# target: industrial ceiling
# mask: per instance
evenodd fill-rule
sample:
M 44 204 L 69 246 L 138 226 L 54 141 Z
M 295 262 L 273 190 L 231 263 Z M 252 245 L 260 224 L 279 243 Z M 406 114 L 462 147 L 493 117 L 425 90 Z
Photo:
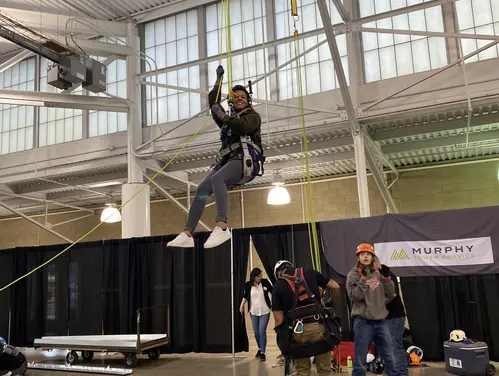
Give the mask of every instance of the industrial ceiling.
M 382 108 L 379 117 L 373 112 L 359 115 L 359 123 L 364 127 L 374 146 L 398 171 L 445 164 L 499 159 L 499 90 L 485 90 L 477 94 L 478 99 L 473 101 L 471 122 L 468 128 L 467 95 L 460 85 L 457 100 L 448 99 L 434 105 L 430 95 L 427 102 L 404 109 L 404 102 Z M 96 159 L 94 163 L 78 164 L 72 169 L 48 169 L 36 176 L 27 168 L 21 177 L 11 172 L 17 167 L 10 163 L 16 154 L 0 157 L 0 163 L 9 157 L 0 174 L 0 200 L 26 214 L 38 213 L 47 210 L 62 209 L 61 205 L 98 208 L 110 200 L 120 201 L 122 183 L 127 182 L 126 135 L 118 141 L 113 141 L 111 154 L 104 160 Z M 328 116 L 306 115 L 307 124 L 315 124 L 308 128 L 311 176 L 314 180 L 355 174 L 355 151 L 350 125 L 344 111 L 343 103 L 338 103 L 340 118 L 333 120 Z M 149 17 L 159 9 L 178 4 L 183 1 L 135 0 L 43 0 L 3 0 L 1 10 L 14 13 L 19 11 L 57 14 L 72 17 L 88 17 L 93 19 L 123 22 L 145 15 Z M 271 116 L 264 105 L 257 105 L 265 125 L 263 139 L 267 157 L 265 176 L 256 179 L 245 188 L 267 187 L 272 181 L 272 172 L 277 171 L 289 182 L 299 182 L 304 174 L 299 132 L 289 124 L 297 124 L 296 113 L 266 135 L 266 122 L 279 122 L 276 108 L 270 105 Z M 218 149 L 216 132 L 212 132 L 210 142 L 189 147 L 155 181 L 174 197 L 187 197 L 187 179 L 194 186 L 200 182 L 206 174 Z M 143 157 L 145 174 L 152 176 L 176 153 L 179 140 L 164 142 L 159 141 L 153 158 Z M 0 39 L 0 55 L 18 51 L 17 46 Z M 152 189 L 152 198 L 165 198 L 159 190 Z M 37 163 L 42 163 L 41 150 L 34 150 Z M 496 58 L 492 61 L 475 63 L 490 66 L 498 63 Z M 11 212 L 1 209 L 0 216 L 10 216 Z M 476 88 L 480 86 L 480 79 L 475 77 Z M 394 113 L 389 112 L 391 107 L 401 109 Z M 321 98 L 327 98 L 328 92 L 320 94 Z M 51 150 L 63 145 L 53 145 Z M 378 97 L 370 101 L 384 97 L 378 93 Z M 385 165 L 385 173 L 391 169 Z M 37 24 L 33 18 L 30 23 Z

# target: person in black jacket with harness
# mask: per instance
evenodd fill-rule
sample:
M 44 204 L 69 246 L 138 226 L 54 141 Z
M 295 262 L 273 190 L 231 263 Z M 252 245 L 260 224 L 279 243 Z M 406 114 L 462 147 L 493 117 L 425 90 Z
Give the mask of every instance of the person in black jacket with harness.
M 316 369 L 319 375 L 328 375 L 332 373 L 331 364 L 331 352 L 339 343 L 341 334 L 336 331 L 331 331 L 330 322 L 325 316 L 326 312 L 320 301 L 319 287 L 330 289 L 334 297 L 339 294 L 339 285 L 334 281 L 312 269 L 295 268 L 289 261 L 283 260 L 275 265 L 274 272 L 277 280 L 273 292 L 273 311 L 278 339 L 278 345 L 283 355 L 294 360 L 296 376 L 309 376 L 311 371 L 310 357 L 315 356 Z M 290 339 L 285 337 L 290 334 Z
M 212 90 L 209 94 L 209 105 L 211 109 L 213 119 L 220 128 L 220 138 L 222 145 L 216 159 L 216 163 L 203 181 L 199 185 L 189 211 L 188 218 L 183 231 L 173 240 L 169 242 L 166 246 L 187 248 L 195 246 L 192 236 L 205 208 L 206 201 L 213 193 L 217 209 L 216 226 L 203 247 L 208 248 L 214 248 L 231 239 L 231 234 L 227 227 L 228 213 L 228 188 L 247 183 L 256 177 L 263 175 L 263 164 L 265 159 L 261 142 L 261 117 L 252 107 L 250 91 L 241 85 L 234 86 L 229 94 L 229 114 L 226 113 L 220 102 L 221 82 L 224 72 L 223 66 L 218 66 L 217 71 L 217 80 Z

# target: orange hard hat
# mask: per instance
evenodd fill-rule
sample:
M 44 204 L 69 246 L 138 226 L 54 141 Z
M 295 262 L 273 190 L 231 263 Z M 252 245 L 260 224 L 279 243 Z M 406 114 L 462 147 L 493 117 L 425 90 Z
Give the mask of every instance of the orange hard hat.
M 410 361 L 410 365 L 415 365 L 420 366 L 421 364 L 421 359 L 417 354 L 413 353 L 411 353 L 410 355 L 409 353 Z
M 357 255 L 360 253 L 364 252 L 368 252 L 372 254 L 373 255 L 375 255 L 375 253 L 374 249 L 372 245 L 368 243 L 362 243 L 357 247 L 356 254 Z

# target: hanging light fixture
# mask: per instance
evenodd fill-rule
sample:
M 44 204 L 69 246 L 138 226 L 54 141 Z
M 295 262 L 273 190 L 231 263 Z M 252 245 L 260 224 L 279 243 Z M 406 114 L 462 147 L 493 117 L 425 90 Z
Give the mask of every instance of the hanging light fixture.
M 106 204 L 106 206 L 102 212 L 100 219 L 101 222 L 110 223 L 112 223 L 121 222 L 121 216 L 120 212 L 116 206 L 115 204 Z
M 272 185 L 274 186 L 269 192 L 267 200 L 267 204 L 272 205 L 282 205 L 289 204 L 291 200 L 290 201 L 290 196 L 288 190 L 284 186 L 284 181 L 280 174 L 273 174 L 273 181 Z

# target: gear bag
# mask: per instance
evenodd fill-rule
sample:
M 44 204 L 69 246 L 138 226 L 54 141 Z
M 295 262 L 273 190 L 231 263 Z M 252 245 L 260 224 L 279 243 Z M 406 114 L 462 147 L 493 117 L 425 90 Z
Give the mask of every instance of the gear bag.
M 283 324 L 276 328 L 277 334 L 277 344 L 283 356 L 293 359 L 307 358 L 313 356 L 326 353 L 335 349 L 341 341 L 341 328 L 340 319 L 334 315 L 334 311 L 330 308 L 326 308 L 317 296 L 311 292 L 305 280 L 302 268 L 296 269 L 293 275 L 283 274 L 280 278 L 286 280 L 294 294 L 293 305 L 284 318 Z M 307 322 L 319 322 L 323 324 L 324 328 L 324 336 L 319 342 L 299 344 L 293 342 L 293 334 L 300 326 L 303 327 L 303 321 Z M 298 306 L 298 303 L 311 299 L 312 303 Z

